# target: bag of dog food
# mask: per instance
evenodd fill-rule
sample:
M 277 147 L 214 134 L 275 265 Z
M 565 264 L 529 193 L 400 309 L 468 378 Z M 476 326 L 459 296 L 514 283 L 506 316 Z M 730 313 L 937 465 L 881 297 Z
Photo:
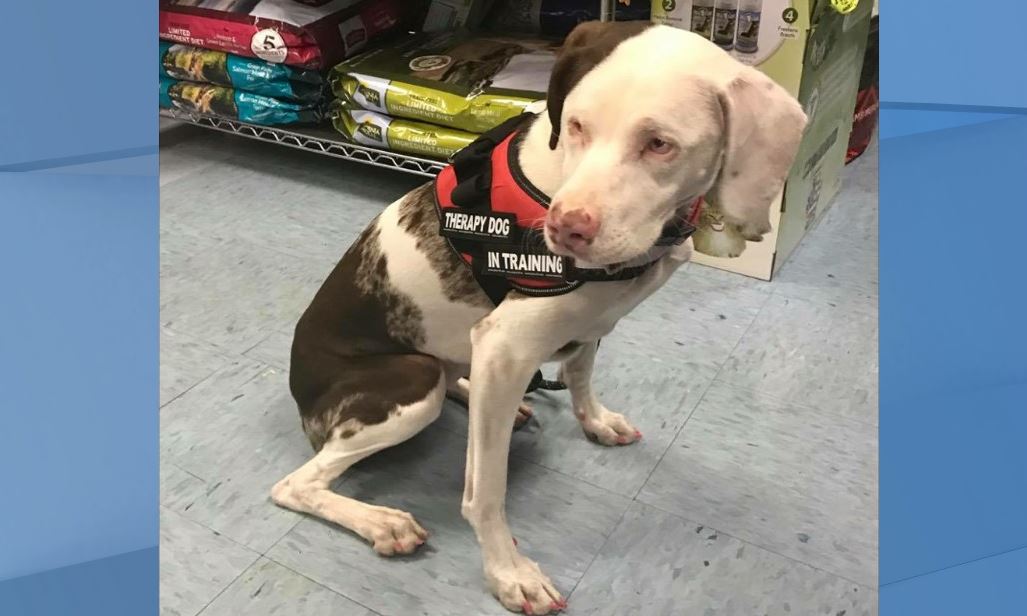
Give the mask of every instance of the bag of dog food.
M 579 23 L 600 19 L 600 3 L 596 0 L 498 0 L 483 22 L 483 27 L 496 32 L 519 33 L 559 37 L 565 37 Z M 617 21 L 650 20 L 650 3 L 639 0 L 627 6 L 619 2 L 613 5 Z
M 879 111 L 879 93 L 878 89 L 879 63 L 879 18 L 875 15 L 872 20 L 856 100 L 853 123 L 846 155 L 846 163 L 850 162 L 862 154 L 869 145 L 877 128 Z
M 388 150 L 444 160 L 476 139 L 478 135 L 456 129 L 409 120 L 399 119 L 361 109 L 355 109 L 338 101 L 333 105 L 330 115 L 335 128 L 355 143 Z
M 277 125 L 301 123 L 312 123 L 321 120 L 323 116 L 318 106 L 286 101 L 216 85 L 184 81 L 179 81 L 162 76 L 160 80 L 159 105 L 163 108 L 174 108 L 188 111 L 234 119 L 249 123 L 265 125 Z
M 162 39 L 303 68 L 326 69 L 363 48 L 372 38 L 399 27 L 412 3 L 394 0 L 230 0 L 160 0 L 159 34 Z
M 460 32 L 413 35 L 393 45 L 373 50 L 337 65 L 332 71 L 330 79 L 335 96 L 353 106 L 398 118 L 414 119 L 474 133 L 484 132 L 521 113 L 534 103 L 544 99 L 558 44 L 554 42 L 468 34 Z
M 238 56 L 219 51 L 161 41 L 159 46 L 160 60 L 160 74 L 172 79 L 208 83 L 280 99 L 313 103 L 322 100 L 324 92 L 324 80 L 318 71 L 296 68 Z

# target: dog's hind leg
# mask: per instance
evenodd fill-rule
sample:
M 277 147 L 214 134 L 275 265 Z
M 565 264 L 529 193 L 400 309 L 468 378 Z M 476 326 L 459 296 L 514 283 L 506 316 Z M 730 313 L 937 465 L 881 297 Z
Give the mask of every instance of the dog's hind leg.
M 337 494 L 330 489 L 330 484 L 356 462 L 376 452 L 409 439 L 438 417 L 446 389 L 445 375 L 439 361 L 421 354 L 348 359 L 340 369 L 343 373 L 312 409 L 302 410 L 304 428 L 318 452 L 311 460 L 277 483 L 271 490 L 272 500 L 280 506 L 319 517 L 349 529 L 371 543 L 375 551 L 381 555 L 410 554 L 428 538 L 428 532 L 407 512 L 369 504 Z

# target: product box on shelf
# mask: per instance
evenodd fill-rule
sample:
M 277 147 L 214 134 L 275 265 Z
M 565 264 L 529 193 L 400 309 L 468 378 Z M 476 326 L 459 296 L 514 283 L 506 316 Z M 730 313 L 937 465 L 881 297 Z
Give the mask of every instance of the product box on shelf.
M 816 223 L 839 190 L 867 39 L 873 2 L 869 0 L 652 0 L 652 21 L 696 32 L 711 39 L 743 63 L 756 67 L 797 97 L 810 119 L 797 157 L 779 202 L 772 207 L 771 220 L 774 230 L 759 243 L 747 242 L 734 227 L 721 221 L 715 204 L 706 211 L 694 239 L 696 262 L 766 280 L 770 279 L 792 252 L 808 229 Z

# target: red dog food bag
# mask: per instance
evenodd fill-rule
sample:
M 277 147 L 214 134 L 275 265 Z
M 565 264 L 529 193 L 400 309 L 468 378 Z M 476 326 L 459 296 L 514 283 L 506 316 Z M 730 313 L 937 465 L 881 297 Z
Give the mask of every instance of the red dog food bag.
M 159 33 L 162 39 L 303 68 L 327 69 L 364 48 L 372 38 L 398 28 L 404 20 L 406 4 L 397 0 L 225 0 L 160 0 Z
M 875 16 L 871 23 L 871 28 L 854 111 L 854 119 L 846 155 L 846 163 L 850 162 L 859 156 L 865 151 L 872 139 L 878 125 L 879 105 L 878 78 L 879 72 L 878 24 L 879 18 Z

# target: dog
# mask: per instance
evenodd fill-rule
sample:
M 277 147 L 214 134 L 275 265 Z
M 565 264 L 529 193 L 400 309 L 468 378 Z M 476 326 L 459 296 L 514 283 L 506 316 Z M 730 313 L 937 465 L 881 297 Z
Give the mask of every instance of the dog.
M 438 418 L 446 394 L 465 400 L 469 409 L 469 437 L 461 511 L 478 537 L 487 587 L 508 610 L 538 615 L 565 608 L 561 594 L 536 563 L 520 553 L 507 526 L 504 506 L 511 432 L 527 385 L 542 362 L 558 361 L 584 434 L 605 446 L 632 444 L 642 435 L 623 414 L 605 408 L 590 385 L 598 342 L 623 316 L 660 287 L 691 254 L 687 242 L 669 249 L 637 277 L 619 281 L 589 282 L 561 295 L 538 296 L 512 291 L 495 306 L 466 265 L 440 234 L 432 183 L 428 183 L 388 206 L 363 232 L 331 272 L 296 325 L 291 354 L 290 387 L 315 456 L 271 488 L 273 503 L 331 521 L 366 539 L 381 556 L 413 553 L 429 535 L 410 513 L 364 503 L 332 492 L 329 484 L 359 460 L 412 437 Z M 769 207 L 781 191 L 807 120 L 798 102 L 777 84 L 696 34 L 660 25 L 590 22 L 576 27 L 561 48 L 550 80 L 546 110 L 530 120 L 514 153 L 525 178 L 537 192 L 551 197 L 541 230 L 548 250 L 584 266 L 614 269 L 652 251 L 662 229 L 705 194 L 719 206 L 721 217 L 748 238 L 758 238 L 770 231 Z

